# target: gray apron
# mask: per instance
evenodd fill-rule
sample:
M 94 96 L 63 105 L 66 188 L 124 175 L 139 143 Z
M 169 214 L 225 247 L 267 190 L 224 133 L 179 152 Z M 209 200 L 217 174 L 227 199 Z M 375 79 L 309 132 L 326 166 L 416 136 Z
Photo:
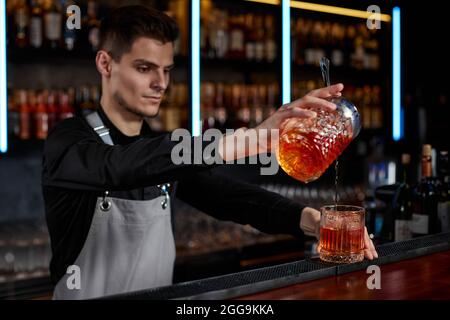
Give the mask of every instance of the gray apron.
M 168 184 L 158 186 L 161 192 L 160 196 L 154 199 L 141 201 L 121 199 L 108 197 L 108 190 L 103 197 L 98 197 L 96 206 L 89 232 L 82 250 L 73 265 L 79 268 L 80 279 L 79 284 L 79 289 L 69 285 L 73 280 L 73 273 L 66 273 L 58 282 L 54 291 L 53 299 L 86 299 L 168 285 L 172 284 L 172 279 L 175 256 L 175 247 L 171 224 L 171 214 Z M 105 143 L 112 145 L 112 141 L 109 135 L 109 131 L 103 124 L 97 112 L 93 112 L 85 118 Z

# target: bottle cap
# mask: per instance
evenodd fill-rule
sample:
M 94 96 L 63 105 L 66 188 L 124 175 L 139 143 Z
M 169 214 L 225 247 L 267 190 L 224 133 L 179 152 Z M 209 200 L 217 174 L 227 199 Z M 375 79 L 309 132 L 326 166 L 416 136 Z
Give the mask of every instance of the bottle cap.
M 431 156 L 432 154 L 432 148 L 430 144 L 425 144 L 424 146 L 423 144 L 422 155 L 425 156 Z
M 402 153 L 401 159 L 401 163 L 404 164 L 409 164 L 410 162 L 410 158 L 411 160 L 410 154 L 404 153 L 403 155 Z

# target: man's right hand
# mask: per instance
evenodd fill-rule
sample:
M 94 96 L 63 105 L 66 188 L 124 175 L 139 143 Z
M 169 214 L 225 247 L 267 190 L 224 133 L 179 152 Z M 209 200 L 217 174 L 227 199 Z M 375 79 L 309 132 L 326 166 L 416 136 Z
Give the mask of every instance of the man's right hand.
M 328 98 L 341 96 L 341 92 L 344 88 L 343 84 L 339 83 L 331 86 L 314 90 L 310 92 L 303 97 L 282 106 L 273 114 L 254 129 L 258 130 L 263 129 L 269 130 L 274 129 L 279 129 L 283 121 L 289 118 L 295 117 L 302 118 L 309 118 L 317 116 L 314 111 L 306 110 L 305 107 L 313 107 L 333 111 L 337 108 L 335 104 L 326 100 Z
M 270 135 L 270 130 L 279 130 L 281 125 L 286 119 L 294 117 L 303 118 L 309 118 L 317 116 L 315 112 L 304 108 L 311 107 L 332 111 L 336 109 L 336 105 L 326 99 L 333 97 L 340 97 L 344 86 L 340 83 L 331 86 L 313 90 L 303 97 L 282 106 L 273 114 L 264 121 L 258 126 L 252 129 L 240 128 L 232 134 L 223 136 L 219 142 L 219 152 L 222 158 L 226 161 L 232 161 L 244 157 L 254 156 L 259 153 L 271 152 L 273 148 Z M 245 144 L 241 145 L 233 143 L 233 141 L 246 141 L 246 137 L 254 136 L 255 134 L 258 138 L 254 145 L 249 145 Z

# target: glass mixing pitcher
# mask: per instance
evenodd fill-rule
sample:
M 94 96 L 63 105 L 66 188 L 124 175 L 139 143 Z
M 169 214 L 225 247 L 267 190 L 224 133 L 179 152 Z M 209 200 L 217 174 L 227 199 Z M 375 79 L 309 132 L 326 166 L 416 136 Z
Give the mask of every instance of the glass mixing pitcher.
M 360 116 L 357 109 L 354 104 L 342 97 L 330 99 L 331 102 L 335 103 L 337 107 L 335 111 L 327 111 L 315 108 L 305 108 L 317 112 L 317 117 L 313 118 L 294 118 L 288 119 L 281 125 L 280 132 L 279 144 L 277 152 L 277 159 L 281 167 L 287 174 L 296 179 L 306 183 L 313 181 L 320 177 L 330 165 L 359 133 L 361 128 Z M 326 85 L 329 86 L 329 75 L 328 70 L 329 62 L 326 58 L 320 62 Z

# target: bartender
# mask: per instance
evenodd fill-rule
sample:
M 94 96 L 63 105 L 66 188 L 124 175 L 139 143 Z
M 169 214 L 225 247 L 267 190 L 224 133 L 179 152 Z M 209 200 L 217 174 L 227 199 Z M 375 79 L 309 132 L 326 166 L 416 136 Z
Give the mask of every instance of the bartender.
M 198 209 L 218 219 L 251 225 L 263 232 L 291 234 L 301 239 L 306 235 L 318 237 L 320 212 L 249 184 L 243 183 L 212 171 L 213 164 L 173 164 L 171 152 L 177 142 L 171 140 L 170 133 L 154 133 L 144 119 L 158 115 L 161 100 L 169 84 L 170 71 L 173 67 L 173 44 L 178 34 L 178 28 L 174 20 L 163 13 L 143 6 L 127 6 L 116 9 L 101 23 L 99 49 L 95 60 L 97 69 L 101 76 L 102 92 L 99 106 L 96 111 L 86 116 L 68 119 L 60 123 L 49 135 L 44 147 L 42 181 L 47 223 L 51 240 L 52 258 L 50 265 L 51 278 L 55 284 L 54 299 L 85 299 L 163 286 L 171 284 L 175 255 L 175 248 L 172 230 L 170 199 L 175 196 Z M 305 110 L 305 105 L 334 110 L 336 106 L 325 99 L 340 94 L 344 85 L 338 84 L 311 92 L 303 98 L 281 107 L 275 113 L 254 129 L 241 128 L 234 133 L 221 137 L 218 143 L 220 157 L 226 161 L 236 160 L 236 154 L 251 156 L 250 149 L 235 153 L 229 139 L 247 136 L 251 130 L 277 129 L 282 121 L 290 117 L 315 117 L 314 112 Z M 377 254 L 366 232 L 366 257 L 372 259 Z M 73 271 L 78 271 L 79 285 L 71 287 L 70 282 Z M 200 137 L 193 137 L 190 143 L 195 144 Z

